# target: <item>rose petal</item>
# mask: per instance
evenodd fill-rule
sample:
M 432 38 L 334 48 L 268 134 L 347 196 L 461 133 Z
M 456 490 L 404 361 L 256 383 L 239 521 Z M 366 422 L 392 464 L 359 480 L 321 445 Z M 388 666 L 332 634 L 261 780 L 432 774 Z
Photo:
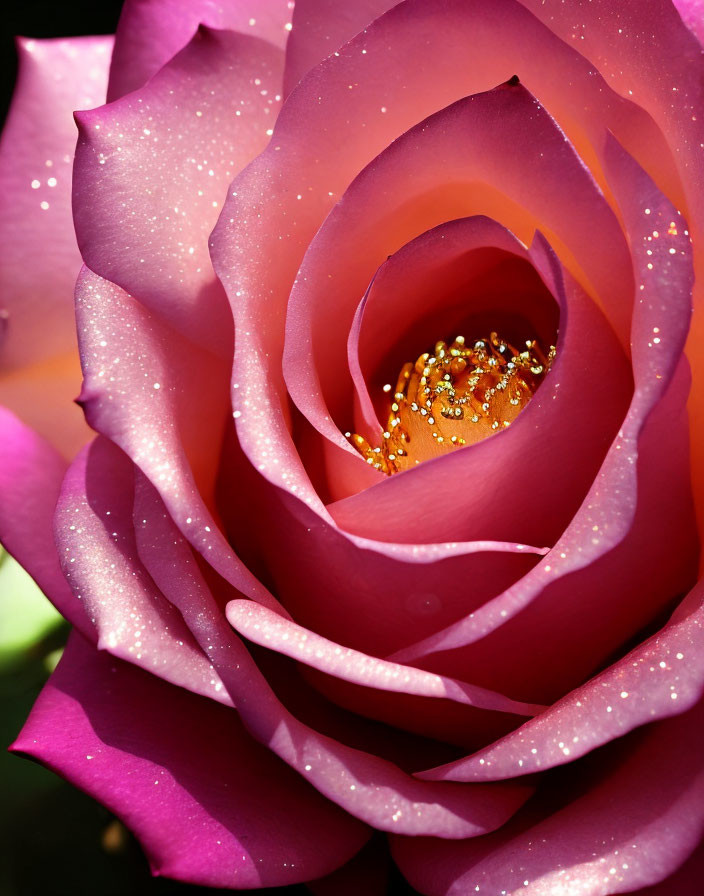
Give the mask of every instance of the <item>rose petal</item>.
M 476 836 L 504 823 L 529 795 L 529 790 L 513 784 L 463 785 L 441 782 L 422 782 L 404 773 L 398 766 L 374 755 L 356 750 L 323 735 L 298 721 L 278 700 L 251 657 L 227 623 L 196 566 L 190 560 L 190 550 L 176 530 L 154 489 L 143 476 L 138 482 L 135 516 L 142 523 L 137 531 L 140 556 L 162 593 L 179 609 L 191 631 L 219 673 L 249 732 L 281 757 L 324 794 L 354 816 L 380 830 L 396 830 L 411 834 L 429 833 L 442 837 Z
M 93 648 L 74 633 L 58 667 L 44 689 L 12 750 L 34 757 L 103 803 L 133 830 L 145 848 L 154 873 L 206 886 L 243 888 L 286 885 L 327 874 L 353 856 L 367 837 L 365 829 L 324 799 L 270 753 L 252 741 L 233 712 L 181 690 Z
M 54 545 L 52 521 L 55 506 L 67 464 L 50 444 L 6 409 L 0 407 L 0 492 L 4 496 L 0 508 L 0 542 L 30 574 L 43 592 L 67 619 L 87 637 L 95 637 L 92 628 L 80 604 L 73 595 L 62 574 Z
M 79 409 L 71 404 L 80 387 L 72 304 L 74 283 L 81 264 L 71 218 L 71 166 L 77 133 L 71 113 L 104 100 L 112 37 L 49 40 L 20 40 L 18 82 L 0 145 L 0 192 L 4 198 L 0 211 L 0 323 L 5 323 L 0 338 L 0 401 L 56 445 L 68 457 L 90 436 Z
M 218 467 L 227 402 L 228 362 L 191 343 L 114 284 L 84 268 L 76 288 L 76 311 L 85 380 L 81 400 L 87 419 L 96 430 L 115 442 L 158 487 L 178 525 L 214 568 L 239 591 L 276 607 L 280 605 L 237 558 L 222 534 L 212 512 L 214 482 Z
M 296 622 L 335 642 L 374 656 L 383 656 L 476 609 L 526 574 L 547 550 L 526 544 L 488 541 L 411 544 L 375 541 L 343 532 L 298 498 L 272 486 L 230 445 L 224 456 L 219 504 L 230 540 L 241 554 L 243 537 L 255 543 L 250 551 L 284 608 Z M 460 670 L 452 677 L 466 678 Z
M 693 385 L 690 401 L 691 417 L 701 419 L 704 404 L 704 357 L 700 350 L 704 337 L 704 305 L 701 285 L 704 281 L 704 235 L 700 221 L 704 221 L 704 117 L 697 112 L 704 104 L 704 57 L 700 43 L 684 24 L 673 3 L 668 0 L 650 0 L 637 4 L 622 0 L 575 1 L 568 6 L 554 0 L 521 0 L 527 6 L 567 43 L 575 46 L 596 65 L 613 89 L 632 98 L 651 115 L 669 144 L 671 156 L 684 188 L 684 196 L 659 180 L 659 185 L 689 217 L 695 248 L 696 298 L 687 351 L 693 370 Z M 692 468 L 700 532 L 704 528 L 704 441 L 695 433 L 692 442 Z M 632 143 L 625 146 L 651 174 L 660 170 L 662 165 L 648 166 Z M 574 29 L 574 22 L 580 22 L 580 29 Z
M 114 100 L 141 87 L 164 65 L 190 41 L 200 24 L 216 29 L 239 31 L 268 41 L 281 48 L 285 45 L 288 34 L 286 24 L 290 22 L 290 7 L 287 0 L 224 0 L 215 4 L 210 0 L 126 0 L 119 21 L 110 73 L 109 100 Z
M 289 94 L 308 71 L 352 38 L 367 25 L 394 5 L 393 0 L 358 0 L 353 4 L 340 5 L 336 0 L 296 0 L 292 18 L 293 30 L 287 45 L 284 84 L 284 97 Z
M 518 776 L 569 762 L 643 724 L 687 710 L 700 699 L 704 690 L 704 583 L 700 582 L 683 602 L 664 628 L 600 674 L 558 701 L 541 714 L 489 747 L 461 760 L 418 774 L 425 780 L 491 780 Z
M 365 687 L 397 693 L 436 698 L 442 698 L 472 707 L 520 715 L 535 715 L 545 710 L 543 706 L 526 704 L 511 700 L 498 693 L 463 682 L 445 678 L 411 667 L 406 667 L 375 658 L 349 648 L 344 648 L 306 629 L 251 601 L 235 600 L 227 604 L 227 617 L 232 626 L 242 635 L 257 644 L 272 649 L 336 678 Z
M 511 5 L 528 22 L 526 29 L 513 32 L 477 17 L 477 5 L 489 10 L 486 4 L 418 2 L 408 1 L 375 22 L 341 54 L 330 58 L 307 77 L 291 95 L 268 150 L 237 179 L 213 239 L 213 258 L 232 302 L 240 333 L 236 353 L 234 383 L 239 386 L 235 410 L 249 409 L 237 422 L 244 450 L 265 475 L 309 499 L 316 501 L 291 449 L 285 422 L 277 406 L 284 391 L 271 359 L 280 357 L 284 306 L 303 253 L 333 202 L 353 177 L 373 157 L 413 123 L 464 94 L 496 83 L 514 73 L 503 66 L 504 53 L 493 53 L 493 41 L 500 41 L 503 49 L 509 33 L 520 45 L 517 57 L 536 80 L 536 62 L 540 60 L 539 88 L 549 96 L 551 111 L 574 106 L 564 92 L 565 78 L 557 63 L 577 68 L 585 82 L 595 83 L 586 63 L 558 42 L 516 4 Z M 598 135 L 600 142 L 605 121 L 620 133 L 631 112 L 627 104 L 604 114 L 597 95 L 609 96 L 603 84 L 593 98 L 600 113 Z M 415 42 L 422 35 L 424 57 L 438 78 L 428 79 L 409 63 L 418 56 Z M 469 43 L 488 54 L 480 76 L 467 62 L 466 47 Z M 615 289 L 611 271 L 602 271 L 597 286 L 604 300 Z M 248 220 L 246 231 L 230 233 L 242 217 Z M 551 74 L 545 68 L 545 59 L 554 59 L 557 71 Z M 276 266 L 265 265 L 263 259 L 276 256 Z M 276 445 L 276 464 L 272 464 L 272 445 Z M 379 84 L 385 84 L 382 100 L 379 94 Z M 592 100 L 592 86 L 586 92 Z
M 596 781 L 587 779 L 587 790 L 544 818 L 531 818 L 530 806 L 497 834 L 462 843 L 394 838 L 394 855 L 405 876 L 427 896 L 458 896 L 478 890 L 547 896 L 558 891 L 587 893 L 593 896 L 622 892 L 660 881 L 677 868 L 699 843 L 704 829 L 704 770 L 699 746 L 703 719 L 704 701 L 685 714 L 652 726 L 624 743 L 614 745 L 598 756 L 591 768 L 597 772 Z M 579 763 L 574 770 L 573 785 L 579 781 Z
M 608 316 L 622 324 L 629 320 L 633 285 L 625 241 L 616 217 L 556 123 L 520 84 L 511 84 L 458 101 L 402 135 L 355 179 L 314 237 L 306 252 L 289 299 L 283 369 L 290 396 L 316 426 L 324 415 L 323 396 L 318 394 L 317 371 L 336 369 L 334 359 L 343 355 L 349 326 L 331 327 L 332 320 L 352 321 L 355 310 L 376 268 L 415 237 L 465 214 L 487 213 L 528 245 L 536 229 L 543 231 L 558 253 L 568 252 L 593 283 L 606 258 L 614 278 L 610 288 L 599 294 Z M 332 388 L 344 379 L 328 375 L 327 406 L 335 410 L 341 386 L 331 395 Z M 354 451 L 330 422 L 324 432 L 350 451 Z M 589 254 L 582 251 L 590 243 Z
M 446 539 L 516 541 L 552 545 L 579 507 L 626 412 L 631 395 L 630 367 L 602 313 L 571 279 L 555 288 L 562 308 L 557 358 L 546 380 L 528 406 L 507 431 L 418 466 L 399 476 L 392 476 L 359 493 L 331 504 L 327 509 L 341 529 L 371 538 L 409 542 Z M 381 302 L 385 290 L 414 297 L 405 282 L 397 283 L 394 270 L 402 270 L 422 285 L 424 275 L 417 269 L 412 257 L 425 250 L 436 256 L 462 252 L 471 224 L 454 221 L 418 238 L 390 259 L 378 276 Z M 535 244 L 525 256 L 541 269 L 547 265 L 541 246 Z M 320 412 L 311 399 L 312 389 L 302 400 L 318 422 Z M 603 382 L 610 382 L 610 401 L 604 403 Z M 349 447 L 337 429 L 336 443 Z M 430 282 L 437 276 L 432 268 L 425 276 Z M 393 313 L 393 302 L 385 303 L 385 313 Z M 384 288 L 384 274 L 388 272 L 392 282 Z M 413 310 L 407 310 L 404 320 L 413 320 Z M 311 363 L 304 368 L 309 379 L 309 367 L 325 368 Z M 588 370 L 599 370 L 603 377 L 594 377 Z
M 704 875 L 704 843 L 702 843 L 682 865 L 671 875 L 663 879 L 660 883 L 635 891 L 631 891 L 632 896 L 679 896 L 699 896 L 701 888 L 701 882 Z
M 207 242 L 230 180 L 267 144 L 267 132 L 276 117 L 283 58 L 281 51 L 258 38 L 201 27 L 190 43 L 141 89 L 119 100 L 78 116 L 79 132 L 74 178 L 74 217 L 81 254 L 92 271 L 120 285 L 191 338 L 226 355 L 229 350 L 230 334 L 229 311 L 210 263 Z
M 696 36 L 701 44 L 704 44 L 704 0 L 673 0 L 673 3 L 680 13 L 684 22 Z
M 475 683 L 496 688 L 518 699 L 551 703 L 595 673 L 632 638 L 642 639 L 641 632 L 668 613 L 674 600 L 693 586 L 697 571 L 698 540 L 694 522 L 688 460 L 688 430 L 685 404 L 689 385 L 689 374 L 684 366 L 646 424 L 638 444 L 637 483 L 598 484 L 559 541 L 521 581 L 468 616 L 456 628 L 437 635 L 438 652 L 423 653 L 433 640 L 426 639 L 426 648 L 413 648 L 388 657 L 400 662 L 413 662 L 444 675 L 467 677 Z M 665 530 L 652 525 L 653 518 L 671 521 Z M 608 462 L 602 473 L 619 474 L 619 467 Z M 602 504 L 608 495 L 621 503 L 615 508 Z
M 626 89 L 615 95 L 612 79 L 623 73 L 609 72 L 609 82 L 602 81 L 594 66 L 595 56 L 583 52 L 585 35 L 573 22 L 590 21 L 594 33 L 594 18 L 604 17 L 590 5 L 581 4 L 579 17 L 568 14 L 559 24 L 561 41 L 554 33 L 554 21 L 565 12 L 553 3 L 495 0 L 490 5 L 478 0 L 471 0 L 460 5 L 465 24 L 471 28 L 460 40 L 474 49 L 471 58 L 466 60 L 460 78 L 480 75 L 502 65 L 493 83 L 500 83 L 516 73 L 557 119 L 601 184 L 599 149 L 605 122 L 664 190 L 679 203 L 684 195 L 663 133 L 637 104 L 622 101 L 634 95 Z M 370 31 L 373 21 L 398 4 L 392 0 L 362 0 L 342 8 L 333 0 L 297 0 L 293 16 L 293 31 L 288 41 L 284 93 L 285 98 L 304 75 L 362 31 Z M 423 35 L 422 53 L 424 59 L 435 52 L 434 39 L 438 40 L 438 50 L 455 42 L 457 22 L 450 24 L 432 3 L 423 3 L 425 17 L 417 33 Z M 608 14 L 618 7 L 617 22 L 604 29 L 607 40 L 616 34 L 618 46 L 610 49 L 611 58 L 617 59 L 626 41 L 630 52 L 639 45 L 630 45 L 631 34 L 622 26 L 624 18 L 623 3 L 609 5 Z M 666 53 L 685 54 L 690 71 L 695 60 L 688 42 L 681 46 L 677 27 L 667 27 L 661 71 L 670 68 Z M 408 67 L 415 57 L 411 52 L 395 62 L 395 79 L 407 82 L 418 75 Z M 450 86 L 458 80 L 439 73 L 435 64 L 423 66 L 423 79 Z M 658 0 L 647 14 L 640 7 L 634 17 L 637 25 L 656 20 L 663 0 Z M 463 90 L 466 95 L 487 89 L 489 82 Z M 369 59 L 359 59 L 361 74 L 369 65 Z M 642 39 L 651 43 L 651 36 L 645 34 Z M 399 9 L 393 16 L 407 14 Z M 528 6 L 534 15 L 526 15 Z M 629 19 L 634 10 L 627 9 Z
M 640 493 L 655 485 L 654 471 L 664 475 L 670 450 L 681 458 L 659 484 L 663 498 L 673 498 L 673 506 L 666 515 L 675 522 L 685 521 L 675 534 L 666 551 L 675 553 L 672 577 L 678 579 L 678 587 L 691 575 L 691 562 L 697 551 L 692 543 L 691 501 L 681 438 L 684 424 L 679 414 L 678 425 L 672 425 L 673 409 L 664 410 L 664 394 L 677 408 L 688 385 L 682 368 L 676 376 L 689 320 L 692 281 L 690 245 L 685 223 L 634 160 L 611 137 L 605 152 L 607 169 L 625 221 L 639 285 L 632 327 L 632 346 L 635 392 L 628 415 L 577 515 L 542 563 L 503 595 L 445 632 L 433 635 L 411 649 L 399 652 L 392 658 L 403 663 L 436 651 L 453 649 L 476 641 L 502 626 L 547 587 L 568 573 L 582 569 L 618 545 L 633 526 Z M 643 465 L 639 484 L 638 452 L 643 433 L 643 452 L 661 456 L 660 462 L 648 459 Z M 663 533 L 653 533 L 651 524 L 642 529 L 653 550 L 663 543 Z M 641 510 L 651 522 L 649 506 L 657 506 L 661 496 L 652 494 Z M 640 545 L 625 568 L 635 569 L 644 548 Z M 675 584 L 665 582 L 672 597 Z M 663 451 L 663 437 L 670 443 Z M 586 643 L 582 632 L 580 643 Z
M 134 486 L 134 469 L 128 458 L 107 440 L 99 438 L 79 454 L 65 477 L 56 511 L 55 528 L 60 562 L 66 579 L 98 634 L 98 647 L 110 651 L 114 656 L 134 663 L 173 684 L 224 703 L 231 701 L 218 676 L 202 652 L 177 611 L 157 590 L 139 560 L 132 521 Z
M 310 671 L 305 678 L 333 702 L 359 715 L 385 722 L 395 727 L 471 749 L 495 740 L 521 723 L 520 717 L 540 713 L 545 707 L 513 701 L 496 692 L 406 666 L 385 662 L 334 643 L 267 610 L 261 612 L 253 601 L 231 601 L 227 606 L 227 619 L 243 637 L 307 665 Z

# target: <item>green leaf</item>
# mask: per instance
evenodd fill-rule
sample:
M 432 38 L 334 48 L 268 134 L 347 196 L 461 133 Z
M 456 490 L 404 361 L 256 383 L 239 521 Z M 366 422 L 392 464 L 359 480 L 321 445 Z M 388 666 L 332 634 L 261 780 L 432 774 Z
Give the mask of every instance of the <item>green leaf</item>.
M 13 662 L 26 651 L 41 641 L 60 624 L 62 618 L 31 578 L 13 558 L 0 548 L 0 666 L 4 666 Z

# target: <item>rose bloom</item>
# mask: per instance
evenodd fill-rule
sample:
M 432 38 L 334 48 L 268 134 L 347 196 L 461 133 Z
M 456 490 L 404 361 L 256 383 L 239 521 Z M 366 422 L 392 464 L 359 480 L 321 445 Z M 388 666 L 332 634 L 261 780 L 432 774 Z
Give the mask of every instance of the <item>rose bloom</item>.
M 701 894 L 704 815 L 704 611 L 697 521 L 704 509 L 702 302 L 693 279 L 704 270 L 704 18 L 697 0 L 408 0 L 402 1 L 264 0 L 127 0 L 115 38 L 22 42 L 18 87 L 2 141 L 2 345 L 0 463 L 2 541 L 74 627 L 65 652 L 14 745 L 100 800 L 139 837 L 155 873 L 212 887 L 250 889 L 307 882 L 316 894 L 384 894 L 398 872 L 422 895 Z

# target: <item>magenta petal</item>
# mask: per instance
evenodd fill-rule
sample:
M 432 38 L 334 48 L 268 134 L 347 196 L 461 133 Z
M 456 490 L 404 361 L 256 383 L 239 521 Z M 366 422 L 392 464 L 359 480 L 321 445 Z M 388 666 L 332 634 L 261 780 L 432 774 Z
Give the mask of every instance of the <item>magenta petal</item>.
M 228 29 L 264 39 L 283 49 L 288 33 L 285 25 L 290 22 L 290 9 L 288 0 L 225 0 L 215 3 L 210 0 L 126 0 L 119 21 L 110 73 L 109 100 L 114 100 L 142 86 L 165 64 L 191 40 L 200 23 L 215 29 Z
M 90 436 L 79 409 L 72 404 L 80 385 L 72 302 L 74 283 L 81 265 L 71 217 L 71 171 L 77 132 L 72 116 L 74 109 L 90 107 L 104 101 L 112 37 L 18 41 L 19 77 L 0 145 L 0 375 L 0 404 L 5 404 L 70 457 Z
M 35 758 L 105 804 L 133 830 L 145 848 L 154 873 L 212 887 L 252 888 L 292 884 L 329 873 L 355 855 L 366 835 L 359 825 L 323 798 L 268 751 L 251 741 L 234 712 L 181 690 L 93 648 L 74 633 L 58 667 L 41 694 L 13 749 Z
M 703 0 L 673 0 L 673 3 L 680 13 L 684 22 L 696 36 L 701 44 L 704 45 L 704 4 Z
M 208 238 L 232 178 L 265 147 L 278 110 L 283 52 L 258 38 L 201 27 L 190 43 L 145 86 L 119 100 L 78 116 L 79 134 L 74 175 L 74 217 L 79 245 L 86 264 L 96 273 L 116 283 L 196 341 L 225 354 L 229 351 L 230 315 L 220 284 L 216 281 L 209 258 Z
M 701 752 L 704 701 L 685 714 L 651 726 L 625 744 L 617 743 L 595 758 L 592 768 L 598 774 L 585 793 L 536 823 L 527 808 L 498 833 L 464 843 L 394 838 L 394 855 L 404 874 L 425 896 L 457 896 L 477 892 L 525 894 L 529 896 L 551 896 L 556 893 L 582 893 L 594 896 L 626 892 L 660 881 L 675 870 L 699 844 L 704 830 L 704 767 Z M 665 890 L 675 896 L 680 891 Z
M 0 408 L 0 513 L 0 543 L 26 570 L 61 613 L 87 637 L 94 638 L 94 632 L 80 604 L 75 598 L 62 574 L 54 545 L 52 524 L 54 509 L 67 465 L 53 447 L 6 409 Z

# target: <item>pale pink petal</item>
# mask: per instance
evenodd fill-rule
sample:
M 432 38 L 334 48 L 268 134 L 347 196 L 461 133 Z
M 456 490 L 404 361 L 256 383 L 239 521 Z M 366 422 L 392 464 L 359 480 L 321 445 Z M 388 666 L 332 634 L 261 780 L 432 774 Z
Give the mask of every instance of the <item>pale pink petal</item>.
M 227 605 L 227 618 L 236 630 L 251 641 L 278 651 L 296 660 L 347 681 L 378 689 L 429 697 L 444 698 L 468 705 L 497 711 L 528 715 L 540 714 L 547 707 L 525 704 L 508 699 L 499 694 L 458 681 L 449 680 L 411 667 L 405 667 L 362 654 L 349 648 L 344 648 L 283 618 L 274 612 L 251 601 L 235 600 Z
M 78 116 L 79 134 L 74 175 L 74 216 L 79 245 L 86 264 L 98 275 L 115 282 L 191 338 L 225 355 L 229 352 L 231 323 L 229 310 L 209 260 L 208 239 L 232 178 L 265 146 L 279 106 L 278 94 L 283 63 L 283 52 L 258 38 L 201 27 L 187 47 L 169 62 L 147 85 L 115 102 Z
M 56 510 L 55 527 L 57 547 L 62 570 L 73 592 L 79 599 L 98 636 L 98 647 L 137 665 L 175 685 L 224 703 L 231 703 L 228 693 L 176 610 L 157 590 L 138 557 L 132 520 L 134 493 L 134 467 L 121 451 L 105 439 L 99 438 L 79 454 L 66 475 Z
M 6 409 L 0 407 L 0 491 L 2 498 L 0 505 L 0 543 L 29 573 L 47 597 L 68 620 L 88 637 L 94 637 L 94 632 L 81 606 L 72 593 L 62 574 L 54 544 L 52 523 L 54 510 L 67 464 L 50 444 Z
M 113 38 L 94 37 L 51 40 L 20 40 L 18 82 L 0 143 L 0 301 L 0 319 L 4 333 L 0 338 L 0 400 L 70 457 L 90 435 L 79 409 L 71 404 L 81 387 L 72 306 L 74 284 L 81 262 L 71 219 L 71 170 L 77 134 L 72 114 L 75 109 L 90 107 L 104 100 Z
M 229 362 L 190 342 L 115 285 L 84 269 L 77 285 L 76 312 L 85 380 L 80 400 L 91 426 L 117 444 L 159 489 L 178 526 L 217 571 L 242 593 L 279 607 L 277 602 L 237 558 L 221 531 L 214 515 L 214 490 L 226 417 Z
M 659 723 L 612 745 L 555 781 L 553 790 L 539 794 L 535 805 L 529 806 L 498 833 L 462 843 L 394 838 L 394 855 L 404 874 L 426 896 L 462 896 L 477 891 L 519 893 L 529 896 L 553 896 L 556 892 L 577 893 L 593 896 L 628 892 L 663 880 L 683 863 L 701 840 L 704 829 L 704 767 L 700 750 L 704 701 L 685 714 Z
M 281 48 L 285 46 L 291 16 L 289 0 L 178 0 L 125 0 L 117 30 L 113 60 L 110 71 L 109 100 L 113 100 L 141 87 L 165 64 L 190 41 L 200 24 L 216 29 L 225 29 L 237 31 L 266 40 Z
M 72 635 L 59 666 L 44 689 L 12 749 L 35 758 L 105 804 L 133 830 L 144 847 L 154 873 L 201 885 L 241 889 L 291 884 L 330 873 L 356 853 L 368 835 L 365 828 L 325 800 L 282 763 L 248 736 L 234 711 L 189 694 L 87 645 L 79 635 Z

